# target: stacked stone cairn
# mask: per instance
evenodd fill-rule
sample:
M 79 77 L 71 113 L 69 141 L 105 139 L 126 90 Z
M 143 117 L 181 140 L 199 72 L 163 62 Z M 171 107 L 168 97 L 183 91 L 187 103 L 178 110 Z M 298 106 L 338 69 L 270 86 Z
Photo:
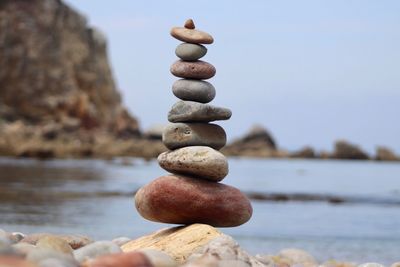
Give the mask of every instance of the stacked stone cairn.
M 148 220 L 165 223 L 180 224 L 204 223 L 217 227 L 231 227 L 240 225 L 248 221 L 252 214 L 252 207 L 247 197 L 234 187 L 219 183 L 228 173 L 228 163 L 226 157 L 218 151 L 226 144 L 226 134 L 223 128 L 210 122 L 220 120 L 228 120 L 231 116 L 231 111 L 226 108 L 217 107 L 207 104 L 214 99 L 216 92 L 212 84 L 203 80 L 212 78 L 217 70 L 210 64 L 199 59 L 206 55 L 207 49 L 203 44 L 213 44 L 213 37 L 207 33 L 195 29 L 193 21 L 189 18 L 183 27 L 175 27 L 170 31 L 173 37 L 184 42 L 178 45 L 175 52 L 180 59 L 173 64 L 170 70 L 173 75 L 182 78 L 173 84 L 172 89 L 175 96 L 180 99 L 172 108 L 168 115 L 168 120 L 172 123 L 163 130 L 163 143 L 170 150 L 159 155 L 158 160 L 160 166 L 172 174 L 160 177 L 140 189 L 135 196 L 135 202 L 138 212 Z

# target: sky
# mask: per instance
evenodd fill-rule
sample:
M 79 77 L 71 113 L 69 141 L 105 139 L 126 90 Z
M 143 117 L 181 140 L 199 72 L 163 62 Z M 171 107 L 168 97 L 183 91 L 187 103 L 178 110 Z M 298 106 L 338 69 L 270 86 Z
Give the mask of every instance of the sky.
M 171 87 L 176 78 L 169 71 L 170 65 L 177 60 L 174 51 L 179 42 L 168 34 L 172 26 L 183 26 L 185 19 L 192 18 L 198 29 L 208 32 L 214 37 L 214 43 L 207 46 L 209 53 L 202 59 L 216 66 L 217 75 L 209 80 L 216 88 L 217 94 L 211 104 L 230 108 L 234 114 L 229 121 L 217 122 L 227 130 L 228 139 L 232 140 L 244 134 L 256 123 L 268 129 L 280 147 L 292 151 L 310 145 L 318 150 L 332 150 L 335 139 L 344 139 L 359 145 L 371 153 L 377 145 L 389 146 L 400 155 L 400 1 L 380 0 L 332 0 L 328 1 L 310 0 L 281 0 L 277 1 L 259 0 L 246 1 L 224 0 L 183 1 L 81 0 L 65 0 L 87 18 L 89 24 L 104 33 L 108 40 L 109 56 L 118 89 L 122 93 L 124 104 L 139 120 L 143 130 L 155 124 L 167 123 L 167 113 L 177 100 L 172 94 Z

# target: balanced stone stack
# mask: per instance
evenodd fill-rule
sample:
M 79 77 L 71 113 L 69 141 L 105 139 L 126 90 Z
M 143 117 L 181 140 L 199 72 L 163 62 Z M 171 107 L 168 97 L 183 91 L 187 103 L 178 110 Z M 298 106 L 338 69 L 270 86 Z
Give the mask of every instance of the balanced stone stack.
M 158 158 L 159 165 L 172 174 L 163 176 L 153 181 L 139 190 L 135 197 L 136 208 L 143 217 L 149 220 L 166 223 L 182 224 L 203 223 L 218 227 L 231 227 L 240 225 L 248 221 L 252 214 L 252 207 L 247 197 L 234 187 L 219 183 L 228 173 L 228 162 L 224 155 L 218 151 L 226 144 L 226 134 L 223 128 L 210 122 L 220 120 L 228 120 L 231 116 L 231 111 L 226 108 L 217 107 L 207 104 L 214 99 L 216 92 L 212 84 L 204 80 L 211 78 L 215 75 L 216 71 L 213 65 L 199 59 L 206 55 L 207 49 L 203 44 L 213 44 L 213 37 L 207 33 L 195 29 L 194 22 L 190 18 L 183 27 L 175 27 L 170 31 L 173 37 L 184 42 L 177 46 L 176 54 L 180 59 L 171 66 L 171 74 L 184 79 L 177 80 L 172 87 L 173 94 L 181 100 L 174 104 L 168 115 L 168 120 L 172 123 L 163 131 L 163 142 L 170 151 L 160 154 Z

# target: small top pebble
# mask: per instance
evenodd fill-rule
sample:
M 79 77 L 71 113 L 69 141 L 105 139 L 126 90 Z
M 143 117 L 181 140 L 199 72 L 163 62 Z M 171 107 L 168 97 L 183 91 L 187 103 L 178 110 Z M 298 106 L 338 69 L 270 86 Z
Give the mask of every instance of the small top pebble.
M 192 19 L 187 19 L 184 25 L 184 27 L 187 29 L 195 29 L 195 25 Z

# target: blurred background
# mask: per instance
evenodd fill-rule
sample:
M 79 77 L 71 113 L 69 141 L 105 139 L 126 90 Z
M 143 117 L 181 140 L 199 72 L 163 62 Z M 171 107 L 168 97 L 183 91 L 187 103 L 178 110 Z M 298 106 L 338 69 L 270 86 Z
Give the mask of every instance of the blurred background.
M 192 18 L 197 28 L 211 34 L 215 40 L 204 59 L 216 67 L 218 73 L 210 81 L 218 92 L 212 104 L 232 109 L 233 115 L 229 121 L 217 122 L 227 131 L 228 143 L 221 151 L 229 157 L 230 173 L 225 182 L 239 188 L 251 199 L 254 209 L 253 219 L 242 227 L 223 229 L 251 253 L 273 254 L 284 248 L 294 247 L 306 250 L 322 262 L 332 259 L 351 262 L 377 261 L 388 264 L 400 260 L 400 157 L 399 127 L 400 101 L 400 2 L 396 1 L 214 1 L 190 2 L 174 1 L 30 0 L 2 0 L 0 4 L 0 227 L 7 231 L 67 233 L 83 233 L 97 239 L 110 239 L 121 235 L 135 238 L 168 225 L 147 222 L 134 210 L 132 197 L 139 188 L 164 173 L 154 159 L 166 149 L 161 140 L 163 128 L 167 123 L 167 113 L 177 100 L 170 89 L 176 78 L 168 70 L 176 59 L 175 48 L 180 42 L 169 35 L 170 29 Z

